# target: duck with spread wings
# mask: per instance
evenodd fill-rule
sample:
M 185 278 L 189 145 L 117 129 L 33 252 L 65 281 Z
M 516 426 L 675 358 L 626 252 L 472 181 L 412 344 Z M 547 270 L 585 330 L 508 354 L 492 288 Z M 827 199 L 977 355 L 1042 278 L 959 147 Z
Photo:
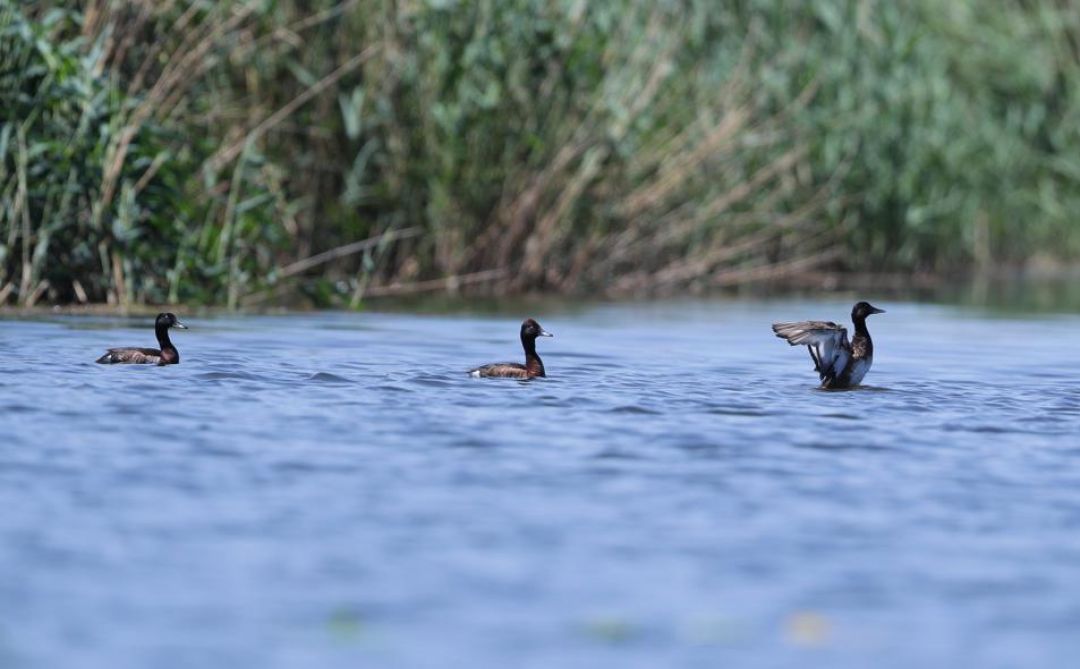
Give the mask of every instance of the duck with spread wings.
M 849 342 L 847 328 L 834 322 L 810 321 L 773 324 L 772 328 L 776 336 L 786 340 L 790 345 L 806 345 L 821 381 L 821 387 L 828 389 L 847 389 L 859 385 L 870 369 L 873 361 L 873 343 L 866 325 L 866 317 L 885 312 L 866 302 L 862 301 L 854 305 L 851 316 L 856 332 Z

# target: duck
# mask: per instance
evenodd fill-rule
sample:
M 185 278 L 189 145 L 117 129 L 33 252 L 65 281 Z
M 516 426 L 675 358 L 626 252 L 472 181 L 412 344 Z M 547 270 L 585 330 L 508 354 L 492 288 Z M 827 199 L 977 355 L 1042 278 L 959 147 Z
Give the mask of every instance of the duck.
M 860 301 L 853 306 L 851 317 L 855 331 L 854 337 L 849 341 L 846 327 L 833 322 L 813 321 L 774 323 L 772 329 L 776 336 L 785 340 L 792 346 L 801 345 L 807 346 L 824 389 L 848 389 L 859 385 L 871 368 L 873 360 L 873 343 L 866 324 L 867 316 L 886 312 L 864 301 Z
M 469 375 L 476 378 L 511 378 L 524 380 L 546 376 L 544 365 L 536 350 L 536 338 L 541 337 L 554 337 L 552 333 L 546 331 L 533 318 L 528 318 L 521 324 L 520 337 L 525 353 L 525 364 L 511 363 L 496 363 L 480 366 L 469 371 Z
M 95 362 L 102 364 L 150 364 L 161 365 L 178 364 L 180 360 L 179 353 L 169 338 L 169 329 L 173 327 L 180 329 L 189 329 L 172 313 L 159 313 L 155 321 L 155 333 L 160 349 L 144 348 L 116 348 L 110 349 Z

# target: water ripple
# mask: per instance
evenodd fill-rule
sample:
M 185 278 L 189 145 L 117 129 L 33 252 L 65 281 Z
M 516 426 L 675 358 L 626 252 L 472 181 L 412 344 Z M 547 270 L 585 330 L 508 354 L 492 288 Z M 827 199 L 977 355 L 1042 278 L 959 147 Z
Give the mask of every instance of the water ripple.
M 318 372 L 307 377 L 308 381 L 325 384 L 349 384 L 353 382 L 348 379 L 332 373 L 324 372 Z

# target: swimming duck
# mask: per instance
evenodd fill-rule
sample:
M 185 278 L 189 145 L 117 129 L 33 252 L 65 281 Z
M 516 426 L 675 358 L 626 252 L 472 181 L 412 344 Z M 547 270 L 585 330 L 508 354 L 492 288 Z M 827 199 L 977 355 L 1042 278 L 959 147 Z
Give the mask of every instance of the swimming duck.
M 885 312 L 862 300 L 853 306 L 851 316 L 855 329 L 855 334 L 849 344 L 846 328 L 833 322 L 811 321 L 772 324 L 775 335 L 786 340 L 791 346 L 806 344 L 821 380 L 821 387 L 829 389 L 844 389 L 856 386 L 860 383 L 870 369 L 873 361 L 873 343 L 866 325 L 866 318 L 870 315 Z
M 495 363 L 482 366 L 469 371 L 469 375 L 477 378 L 486 377 L 499 377 L 506 378 L 527 379 L 546 376 L 544 366 L 541 359 L 536 352 L 536 337 L 553 337 L 554 335 L 546 331 L 534 320 L 530 318 L 524 321 L 521 326 L 520 337 L 525 353 L 525 364 L 511 363 Z
M 155 323 L 155 333 L 160 349 L 142 348 L 116 348 L 110 349 L 95 362 L 102 364 L 155 364 L 159 365 L 178 364 L 180 360 L 179 353 L 170 340 L 168 331 L 172 326 L 181 329 L 188 329 L 186 325 L 182 324 L 173 313 L 160 313 L 157 317 Z

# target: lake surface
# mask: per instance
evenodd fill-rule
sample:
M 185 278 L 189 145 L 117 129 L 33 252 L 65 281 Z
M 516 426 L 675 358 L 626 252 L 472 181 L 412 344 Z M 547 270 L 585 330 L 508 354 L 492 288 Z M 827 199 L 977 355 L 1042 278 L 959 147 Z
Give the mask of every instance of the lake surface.
M 882 301 L 888 313 L 869 320 L 878 353 L 863 390 L 817 391 L 808 354 L 771 336 L 772 320 L 846 319 L 851 302 L 738 301 L 610 306 L 503 316 L 428 316 L 338 313 L 248 317 L 180 316 L 192 329 L 173 333 L 184 362 L 173 367 L 105 366 L 92 362 L 109 346 L 154 346 L 151 320 L 73 316 L 0 321 L 0 667 L 378 667 L 996 667 L 1070 666 L 1080 651 L 1080 316 L 1016 315 Z M 475 364 L 521 358 L 517 327 L 530 314 L 557 337 L 538 341 L 550 378 L 533 382 L 470 379 L 463 372 Z

